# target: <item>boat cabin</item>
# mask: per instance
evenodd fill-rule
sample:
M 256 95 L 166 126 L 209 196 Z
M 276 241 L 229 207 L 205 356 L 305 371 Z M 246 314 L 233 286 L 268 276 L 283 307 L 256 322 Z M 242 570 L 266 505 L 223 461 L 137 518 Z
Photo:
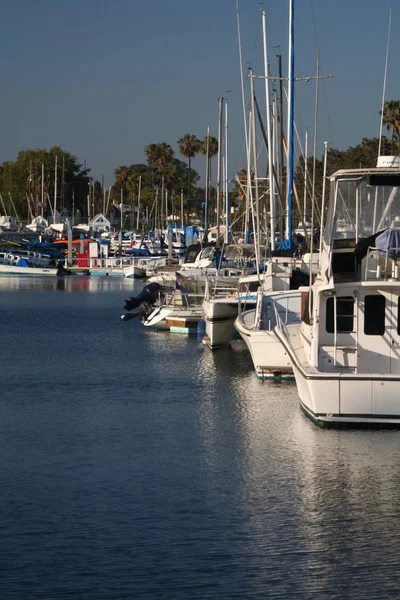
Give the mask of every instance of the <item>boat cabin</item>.
M 323 242 L 318 275 L 309 295 L 305 300 L 302 313 L 302 330 L 307 333 L 309 360 L 319 371 L 326 372 L 394 374 L 400 374 L 400 168 L 337 171 L 331 178 L 331 188 L 327 219 L 323 234 Z

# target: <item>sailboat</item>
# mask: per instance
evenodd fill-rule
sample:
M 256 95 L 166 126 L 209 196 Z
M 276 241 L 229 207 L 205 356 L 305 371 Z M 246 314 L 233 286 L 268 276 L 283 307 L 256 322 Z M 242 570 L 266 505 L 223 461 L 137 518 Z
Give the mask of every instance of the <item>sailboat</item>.
M 299 258 L 276 256 L 269 261 L 258 292 L 255 307 L 244 311 L 240 310 L 234 324 L 237 330 L 249 349 L 257 376 L 261 378 L 291 378 L 293 374 L 288 354 L 275 335 L 273 330 L 279 320 L 286 324 L 300 322 L 302 294 L 307 288 L 310 278 L 310 272 L 315 270 L 315 258 L 312 254 Z M 288 168 L 286 236 L 279 249 L 290 255 L 293 251 L 292 228 L 293 197 L 294 193 L 293 160 L 293 139 L 294 121 L 293 117 L 294 59 L 294 0 L 290 0 L 289 9 L 289 70 L 288 119 L 288 155 L 287 160 Z M 263 28 L 265 34 L 265 15 L 263 14 Z M 267 97 L 269 97 L 269 89 L 266 85 Z M 269 170 L 272 176 L 271 160 Z M 265 50 L 265 63 L 267 61 Z

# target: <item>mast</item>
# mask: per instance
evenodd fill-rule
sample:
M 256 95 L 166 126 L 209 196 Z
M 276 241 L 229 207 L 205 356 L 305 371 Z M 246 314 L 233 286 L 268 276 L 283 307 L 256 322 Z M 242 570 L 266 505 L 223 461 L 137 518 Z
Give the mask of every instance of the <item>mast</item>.
M 165 189 L 165 184 L 164 175 L 162 176 L 161 189 L 160 212 L 160 216 L 159 229 L 161 230 L 163 229 L 164 209 Z
M 138 191 L 138 197 L 137 216 L 137 228 L 139 231 L 140 225 L 140 210 L 141 192 L 141 185 L 142 177 L 140 174 L 139 178 Z
M 269 73 L 268 56 L 266 26 L 266 15 L 265 11 L 262 11 L 263 42 L 264 58 L 265 87 L 266 105 L 267 134 L 268 150 L 268 175 L 270 198 L 270 218 L 271 240 L 271 250 L 275 251 L 275 199 L 273 195 L 273 174 L 272 172 L 273 168 L 272 151 L 271 128 L 270 99 Z
M 241 37 L 240 28 L 239 5 L 239 0 L 236 0 L 237 31 L 238 33 L 239 59 L 240 68 L 241 88 L 242 108 L 245 139 L 246 157 L 248 157 L 250 152 L 249 134 L 250 128 L 250 123 L 248 130 L 247 123 L 247 111 L 246 107 L 244 86 L 243 67 L 242 52 Z M 245 220 L 244 233 L 245 241 L 248 237 L 249 217 L 249 209 L 248 211 L 249 203 L 249 191 L 246 198 Z M 249 171 L 249 164 L 248 166 L 248 173 Z
M 287 248 L 292 249 L 292 226 L 293 192 L 294 152 L 294 128 L 293 124 L 294 120 L 294 0 L 289 0 L 289 43 L 288 82 L 288 108 L 287 131 L 288 155 L 287 199 L 287 211 L 286 232 Z
M 278 182 L 276 180 L 277 176 L 276 172 L 277 162 L 277 94 L 275 88 L 273 91 L 272 116 L 272 164 L 275 171 L 274 177 L 271 178 L 271 190 L 270 194 L 273 199 L 274 209 L 276 209 L 276 203 L 275 203 L 277 191 L 276 187 Z M 271 224 L 271 237 L 273 240 L 275 247 L 275 240 L 276 230 L 272 228 L 272 222 Z M 276 227 L 276 212 L 275 214 L 275 229 Z
M 223 96 L 218 98 L 219 107 L 218 130 L 218 152 L 217 161 L 218 161 L 217 168 L 217 208 L 217 246 L 219 246 L 220 228 L 220 215 L 221 183 L 221 173 L 222 151 L 222 130 L 223 108 Z
M 308 128 L 306 128 L 305 137 L 304 163 L 305 167 L 304 168 L 304 200 L 303 198 L 304 206 L 303 220 L 305 224 L 306 222 L 307 198 L 307 187 L 308 165 Z
M 254 85 L 253 80 L 253 70 L 250 68 L 250 82 L 251 104 L 251 130 L 252 146 L 254 165 L 254 176 L 255 196 L 255 200 L 256 230 L 254 233 L 254 241 L 256 249 L 256 253 L 257 273 L 259 270 L 259 260 L 258 256 L 260 247 L 260 229 L 259 206 L 258 181 L 257 156 L 256 134 L 255 119 Z
M 41 184 L 41 215 L 43 219 L 44 198 L 44 163 L 42 163 L 42 167 Z
M 320 235 L 319 252 L 322 252 L 323 228 L 324 221 L 325 203 L 326 181 L 327 163 L 328 143 L 326 140 L 324 143 L 324 155 L 323 178 L 322 200 L 321 211 L 321 220 Z M 356 231 L 356 235 L 358 235 L 358 231 Z
M 389 16 L 387 43 L 385 63 L 384 78 L 382 98 L 381 113 L 380 126 L 379 141 L 378 154 L 378 158 L 380 157 L 381 149 L 382 130 L 383 126 L 383 117 L 385 97 L 386 87 L 386 82 L 388 62 L 389 48 L 390 41 L 391 25 L 392 7 L 390 7 Z
M 284 137 L 283 126 L 283 87 L 282 64 L 282 59 L 281 55 L 277 55 L 278 61 L 279 92 L 279 113 L 278 111 L 279 119 L 279 162 L 280 166 L 279 175 L 279 187 L 282 192 L 284 188 L 284 178 L 283 174 L 284 170 L 284 158 L 283 141 Z M 280 240 L 283 241 L 283 214 L 281 214 L 279 221 Z M 280 210 L 283 211 L 283 205 Z
M 65 157 L 63 154 L 62 163 L 62 171 L 61 190 L 61 205 L 62 211 L 65 207 L 64 203 L 65 201 Z
M 58 158 L 56 154 L 55 161 L 55 166 L 54 185 L 54 203 L 53 201 L 54 208 L 53 223 L 55 222 L 56 216 L 57 193 L 57 160 Z
M 228 104 L 225 100 L 225 208 L 226 212 L 225 217 L 225 244 L 229 243 L 229 190 L 228 167 Z
M 209 202 L 210 198 L 209 181 L 209 153 L 210 131 L 210 125 L 208 125 L 207 128 L 206 154 L 206 175 L 205 198 L 205 204 L 204 227 L 204 234 L 206 240 L 207 238 L 208 222 Z
M 256 252 L 256 256 L 257 268 L 258 269 L 257 249 L 257 245 L 255 235 L 256 230 L 254 222 L 253 199 L 251 176 L 251 150 L 252 128 L 252 116 L 253 102 L 249 111 L 248 120 L 249 118 L 248 131 L 248 142 L 246 151 L 247 169 L 247 189 L 246 198 L 245 221 L 245 242 L 249 244 L 249 224 L 250 210 L 252 219 L 254 236 L 254 240 Z
M 317 128 L 318 124 L 318 112 L 319 90 L 319 79 L 320 59 L 319 52 L 317 55 L 316 88 L 315 103 L 314 126 L 313 154 L 313 169 L 312 192 L 312 228 L 314 228 L 314 220 L 315 198 L 316 167 Z M 311 247 L 313 243 L 313 240 L 311 240 Z
M 183 189 L 181 189 L 181 225 L 183 229 L 184 227 L 184 210 L 183 193 Z
M 123 190 L 121 186 L 120 197 L 120 229 L 122 233 L 123 223 Z

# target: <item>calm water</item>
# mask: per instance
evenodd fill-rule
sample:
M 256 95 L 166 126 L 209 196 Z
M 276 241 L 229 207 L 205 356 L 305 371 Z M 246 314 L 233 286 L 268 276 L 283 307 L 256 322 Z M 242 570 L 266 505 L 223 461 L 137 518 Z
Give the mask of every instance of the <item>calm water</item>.
M 396 598 L 400 593 L 400 431 L 341 431 L 319 430 L 301 414 L 294 385 L 264 384 L 256 380 L 248 353 L 239 341 L 233 349 L 212 353 L 195 339 L 145 331 L 139 321 L 120 322 L 123 300 L 141 289 L 128 280 L 75 277 L 62 282 L 0 279 L 1 353 L 0 442 L 0 599 L 174 599 L 320 598 L 325 599 Z

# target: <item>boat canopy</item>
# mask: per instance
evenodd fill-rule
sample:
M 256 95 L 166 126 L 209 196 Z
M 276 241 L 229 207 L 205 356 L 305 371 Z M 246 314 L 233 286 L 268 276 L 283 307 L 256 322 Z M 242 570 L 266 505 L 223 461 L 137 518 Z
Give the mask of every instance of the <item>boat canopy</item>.
M 332 240 L 351 240 L 357 242 L 362 239 L 387 229 L 400 229 L 400 170 L 394 170 L 370 169 L 372 170 L 339 171 L 332 176 L 331 181 L 330 199 L 324 237 L 325 244 L 331 245 Z

